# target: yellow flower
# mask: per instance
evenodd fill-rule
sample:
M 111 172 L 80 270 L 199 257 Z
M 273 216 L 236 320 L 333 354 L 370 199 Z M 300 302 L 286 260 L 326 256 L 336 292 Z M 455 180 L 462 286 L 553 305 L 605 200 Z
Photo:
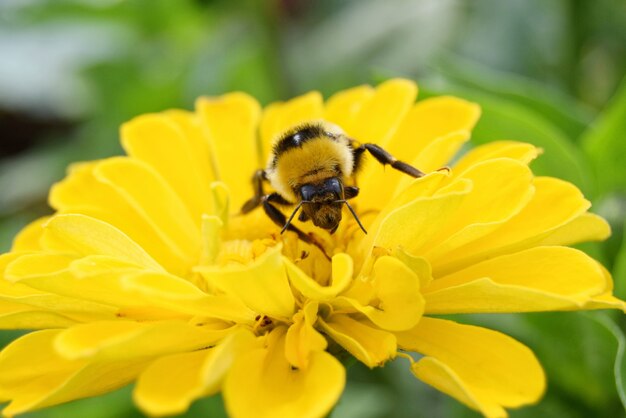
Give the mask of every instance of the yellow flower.
M 183 413 L 195 399 L 221 392 L 232 417 L 326 417 L 345 386 L 345 370 L 340 360 L 349 355 L 374 368 L 398 356 L 406 357 L 415 376 L 489 417 L 507 416 L 505 410 L 538 401 L 545 389 L 545 375 L 531 351 L 517 341 L 498 332 L 434 317 L 438 314 L 625 308 L 623 302 L 611 297 L 611 278 L 597 262 L 567 244 L 607 238 L 610 229 L 603 219 L 587 212 L 590 205 L 575 186 L 554 178 L 534 177 L 527 164 L 539 154 L 532 145 L 505 140 L 470 150 L 448 172 L 435 170 L 448 164 L 468 138 L 480 112 L 477 105 L 450 96 L 416 101 L 417 87 L 408 80 L 390 80 L 375 88 L 363 86 L 337 93 L 326 101 L 315 92 L 262 109 L 253 98 L 241 93 L 198 100 L 195 112 L 175 111 L 140 116 L 121 127 L 122 144 L 129 156 L 73 165 L 66 179 L 52 187 L 49 202 L 57 213 L 30 225 L 16 238 L 12 252 L 0 256 L 0 327 L 7 329 L 40 329 L 14 341 L 0 353 L 0 401 L 11 401 L 2 413 L 8 416 L 88 396 L 94 396 L 136 381 L 133 400 L 146 413 L 157 416 Z M 251 195 L 250 175 L 264 164 L 273 138 L 302 121 L 329 120 L 361 142 L 374 142 L 429 174 L 416 180 L 372 162 L 358 176 L 361 193 L 352 204 L 369 232 L 366 236 L 347 215 L 334 235 L 305 223 L 298 226 L 316 235 L 333 261 L 289 232 L 282 234 L 260 209 L 241 216 L 238 210 Z M 417 361 L 409 353 L 422 354 Z

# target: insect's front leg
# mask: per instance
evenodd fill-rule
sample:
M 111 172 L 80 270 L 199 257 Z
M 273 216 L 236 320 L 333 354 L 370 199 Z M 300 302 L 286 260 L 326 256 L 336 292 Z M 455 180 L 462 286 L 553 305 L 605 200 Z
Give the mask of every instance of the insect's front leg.
M 283 227 L 284 229 L 287 222 L 287 218 L 273 203 L 282 205 L 291 204 L 276 192 L 262 197 L 262 202 L 264 211 L 273 222 L 282 229 Z M 296 233 L 299 239 L 309 244 L 314 245 L 320 249 L 326 258 L 330 260 L 330 258 L 326 252 L 322 244 L 312 232 L 308 234 L 291 224 L 289 224 L 285 229 Z
M 404 162 L 397 159 L 383 148 L 375 144 L 369 143 L 364 143 L 355 151 L 366 150 L 379 162 L 384 165 L 389 164 L 393 168 L 415 178 L 423 177 L 425 173 L 418 169 Z
M 254 193 L 253 197 L 248 200 L 244 204 L 241 209 L 241 213 L 245 214 L 251 211 L 260 205 L 264 195 L 263 184 L 264 181 L 267 181 L 267 177 L 265 171 L 259 168 L 254 174 L 252 178 L 252 182 Z

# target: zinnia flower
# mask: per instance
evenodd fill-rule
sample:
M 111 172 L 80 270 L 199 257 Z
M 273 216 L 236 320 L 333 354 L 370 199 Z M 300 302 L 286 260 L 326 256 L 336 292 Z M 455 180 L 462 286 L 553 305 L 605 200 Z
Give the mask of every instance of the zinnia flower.
M 242 93 L 199 99 L 195 112 L 176 110 L 136 117 L 121 128 L 122 144 L 128 156 L 72 165 L 66 178 L 51 189 L 49 201 L 56 214 L 29 225 L 16 237 L 12 251 L 0 257 L 0 328 L 36 330 L 13 341 L 0 355 L 0 401 L 11 401 L 2 412 L 8 416 L 110 391 L 135 381 L 134 402 L 147 414 L 158 416 L 183 413 L 195 399 L 221 392 L 231 417 L 325 417 L 337 402 L 345 385 L 345 369 L 340 360 L 352 356 L 373 369 L 401 355 L 418 378 L 489 417 L 506 417 L 506 410 L 538 401 L 545 389 L 545 375 L 531 350 L 502 333 L 435 317 L 440 314 L 518 312 L 612 308 L 624 309 L 624 304 L 611 295 L 611 277 L 593 258 L 566 245 L 608 237 L 610 228 L 602 218 L 587 212 L 590 205 L 574 185 L 554 178 L 533 176 L 527 164 L 539 154 L 533 145 L 505 140 L 474 148 L 442 172 L 469 137 L 480 113 L 479 106 L 454 97 L 438 97 L 415 102 L 418 87 L 408 80 L 390 80 L 375 88 L 363 86 L 340 92 L 325 101 L 317 91 L 262 110 L 254 98 Z M 349 215 L 333 235 L 304 222 L 298 227 L 317 236 L 331 260 L 288 230 L 285 234 L 259 209 L 242 216 L 239 208 L 252 195 L 251 174 L 265 165 L 272 140 L 298 123 L 322 119 L 336 124 L 359 142 L 373 142 L 429 174 L 416 180 L 371 161 L 357 178 L 361 193 L 352 204 L 369 233 L 365 235 Z

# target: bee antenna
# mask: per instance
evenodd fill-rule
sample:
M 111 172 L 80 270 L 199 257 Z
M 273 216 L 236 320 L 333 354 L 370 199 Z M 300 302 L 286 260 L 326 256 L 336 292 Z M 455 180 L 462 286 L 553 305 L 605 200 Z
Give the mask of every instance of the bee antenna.
M 356 221 L 364 233 L 367 234 L 367 232 L 360 221 L 354 210 L 351 206 L 347 200 L 338 200 L 337 202 L 346 204 L 346 205 Z
M 288 228 L 291 223 L 291 222 L 300 208 L 305 201 L 300 201 L 283 227 L 280 233 L 283 234 L 287 228 Z

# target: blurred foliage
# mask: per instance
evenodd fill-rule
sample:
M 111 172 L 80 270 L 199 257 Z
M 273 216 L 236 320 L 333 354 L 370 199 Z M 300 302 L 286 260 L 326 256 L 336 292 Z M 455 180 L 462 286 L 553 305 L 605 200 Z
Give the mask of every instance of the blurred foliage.
M 26 223 L 49 210 L 45 196 L 51 184 L 61 178 L 70 162 L 119 154 L 118 125 L 139 114 L 175 107 L 191 108 L 196 97 L 240 90 L 251 93 L 264 104 L 315 89 L 325 94 L 361 83 L 373 83 L 392 76 L 411 77 L 420 83 L 420 97 L 451 93 L 478 102 L 484 113 L 473 134 L 472 145 L 499 139 L 524 140 L 542 147 L 545 153 L 532 165 L 536 173 L 567 179 L 578 185 L 612 226 L 613 236 L 607 242 L 581 245 L 613 272 L 617 295 L 626 299 L 626 164 L 622 163 L 626 150 L 626 3 L 622 0 L 508 0 L 342 0 L 241 0 L 2 0 L 0 8 L 0 251 L 8 250 L 13 236 Z M 514 417 L 624 417 L 626 371 L 624 317 L 616 313 L 556 313 L 548 314 L 458 316 L 454 318 L 499 329 L 531 346 L 545 367 L 550 385 L 546 396 L 538 405 L 510 413 Z M 414 379 L 401 359 L 382 369 L 370 371 L 358 365 L 350 367 L 347 390 L 332 416 L 336 418 L 429 417 L 475 417 L 479 415 Z M 35 417 L 141 417 L 131 402 L 129 387 L 102 397 L 83 400 L 31 414 Z M 185 416 L 225 416 L 219 396 L 197 402 Z M 21 333 L 0 332 L 0 347 Z

